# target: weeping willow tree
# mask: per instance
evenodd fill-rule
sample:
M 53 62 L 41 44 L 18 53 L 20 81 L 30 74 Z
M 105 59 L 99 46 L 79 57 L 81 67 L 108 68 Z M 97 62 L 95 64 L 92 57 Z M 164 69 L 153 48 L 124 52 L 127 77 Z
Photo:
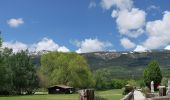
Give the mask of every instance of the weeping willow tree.
M 79 88 L 83 88 L 92 87 L 94 84 L 94 80 L 92 76 L 92 74 L 85 59 L 81 55 L 74 53 L 67 53 L 55 52 L 52 52 L 42 55 L 41 60 L 41 67 L 40 71 L 43 75 L 46 80 L 48 80 L 48 84 L 51 85 L 62 84 L 71 86 Z

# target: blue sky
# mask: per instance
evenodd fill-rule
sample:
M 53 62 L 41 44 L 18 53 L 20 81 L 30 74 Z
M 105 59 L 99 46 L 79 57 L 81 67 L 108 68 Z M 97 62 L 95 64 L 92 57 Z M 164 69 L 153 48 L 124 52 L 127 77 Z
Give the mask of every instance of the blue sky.
M 16 52 L 23 49 L 27 48 L 32 51 L 51 50 L 51 51 L 56 50 L 66 52 L 71 51 L 75 51 L 80 53 L 84 52 L 103 51 L 130 51 L 134 50 L 139 51 L 143 51 L 153 49 L 164 49 L 162 48 L 170 49 L 169 42 L 170 44 L 170 30 L 167 25 L 170 25 L 170 11 L 169 0 L 0 0 L 0 10 L 1 14 L 0 19 L 0 28 L 4 42 L 3 46 L 6 47 L 13 48 Z

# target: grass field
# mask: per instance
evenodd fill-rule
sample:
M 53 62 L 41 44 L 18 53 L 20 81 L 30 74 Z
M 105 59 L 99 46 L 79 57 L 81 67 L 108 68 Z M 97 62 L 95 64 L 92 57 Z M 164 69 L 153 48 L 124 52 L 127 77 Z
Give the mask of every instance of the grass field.
M 24 96 L 16 96 L 4 97 L 0 97 L 0 100 L 78 100 L 79 95 L 77 94 L 69 94 L 65 95 L 63 94 L 59 94 L 57 95 L 40 95 Z M 101 91 L 97 91 L 96 94 L 97 95 L 101 96 L 105 98 L 107 98 L 107 100 L 120 100 L 122 97 L 122 90 L 118 89 L 114 89 L 114 90 Z

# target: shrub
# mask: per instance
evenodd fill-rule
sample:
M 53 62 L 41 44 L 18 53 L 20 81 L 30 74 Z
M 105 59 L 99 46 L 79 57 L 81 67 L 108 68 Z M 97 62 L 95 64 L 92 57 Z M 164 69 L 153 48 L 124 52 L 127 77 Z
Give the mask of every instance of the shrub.
M 123 95 L 125 95 L 134 90 L 134 87 L 129 85 L 130 86 L 125 86 L 124 90 L 123 91 Z
M 135 87 L 136 85 L 137 87 L 137 84 L 135 80 L 129 80 L 127 83 L 131 86 Z
M 168 79 L 164 77 L 162 80 L 161 85 L 166 86 L 168 86 Z
M 137 85 L 139 85 L 141 87 L 145 87 L 145 83 L 144 80 L 137 80 Z
M 120 89 L 124 87 L 127 83 L 127 81 L 125 80 L 114 79 L 114 81 L 113 79 L 111 85 L 113 89 Z

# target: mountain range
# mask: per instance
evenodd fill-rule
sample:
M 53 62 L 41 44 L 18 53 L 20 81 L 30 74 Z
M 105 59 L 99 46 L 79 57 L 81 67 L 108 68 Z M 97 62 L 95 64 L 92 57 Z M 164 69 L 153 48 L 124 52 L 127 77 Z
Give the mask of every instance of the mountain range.
M 88 63 L 91 70 L 94 72 L 99 71 L 97 70 L 104 71 L 110 73 L 113 78 L 141 78 L 143 74 L 143 71 L 144 69 L 151 60 L 155 60 L 158 61 L 159 64 L 164 77 L 170 77 L 170 51 L 168 50 L 151 50 L 153 51 L 141 52 L 123 52 L 125 51 L 119 52 L 97 52 L 87 53 L 83 53 L 80 55 L 84 56 Z M 39 65 L 40 56 L 34 56 L 34 63 Z

